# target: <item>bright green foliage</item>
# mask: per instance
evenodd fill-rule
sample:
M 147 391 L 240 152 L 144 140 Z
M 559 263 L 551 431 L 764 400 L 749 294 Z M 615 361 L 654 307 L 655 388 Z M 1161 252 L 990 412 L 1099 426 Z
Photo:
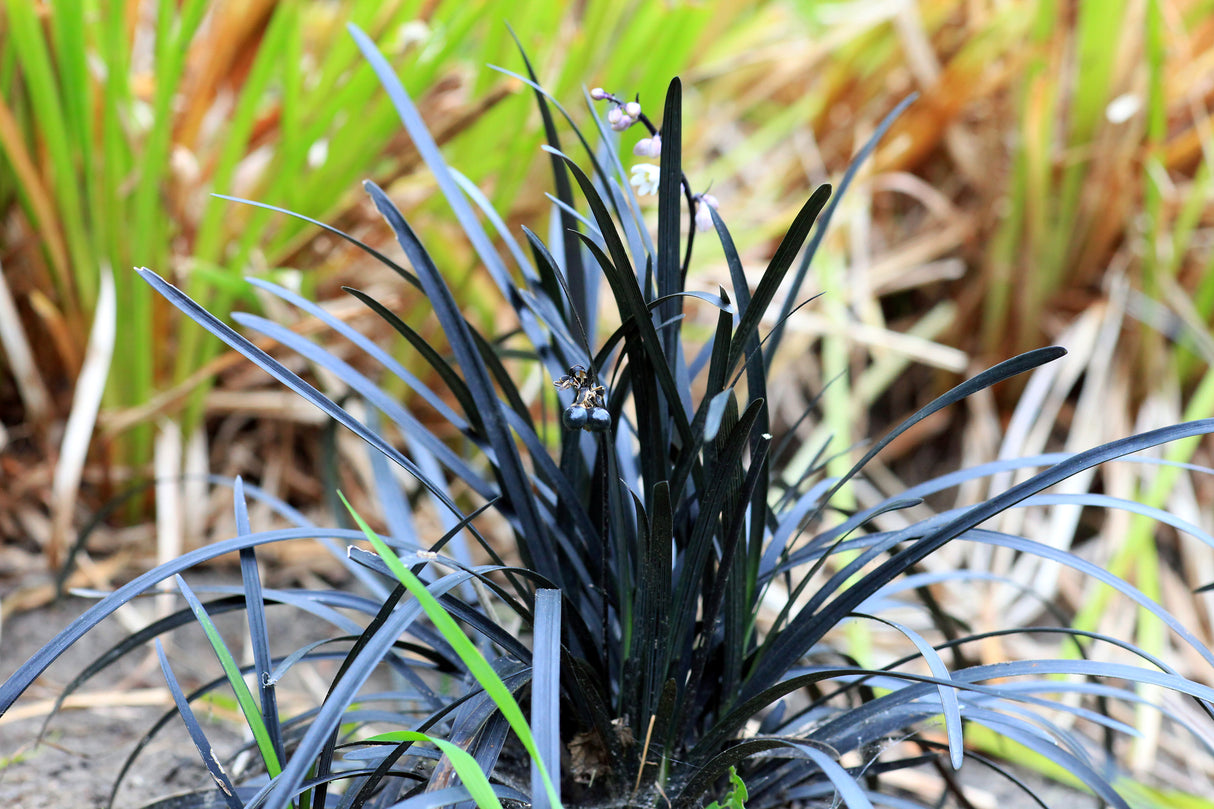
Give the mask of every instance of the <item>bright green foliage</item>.
M 746 809 L 746 802 L 748 795 L 745 784 L 737 773 L 736 768 L 731 767 L 729 773 L 730 789 L 726 796 L 723 803 L 715 801 L 705 807 L 705 809 Z

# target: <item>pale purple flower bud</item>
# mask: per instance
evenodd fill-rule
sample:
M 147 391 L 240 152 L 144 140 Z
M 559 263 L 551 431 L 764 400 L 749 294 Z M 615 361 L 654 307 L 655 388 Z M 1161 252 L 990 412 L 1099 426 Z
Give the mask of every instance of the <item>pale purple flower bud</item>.
M 649 138 L 643 138 L 636 144 L 633 151 L 635 155 L 643 157 L 658 158 L 661 152 L 661 141 L 659 133 Z
M 704 232 L 710 231 L 714 229 L 714 225 L 710 209 L 716 209 L 720 205 L 714 195 L 704 194 L 697 199 L 697 204 L 695 218 L 695 224 L 697 231 Z
M 635 101 L 630 101 L 623 105 L 624 112 L 627 116 L 635 121 L 641 115 L 641 105 Z
M 659 166 L 642 163 L 632 166 L 630 184 L 636 188 L 637 194 L 644 196 L 657 193 L 659 181 L 660 171 Z
M 625 117 L 623 111 L 618 106 L 610 109 L 606 116 L 609 123 L 614 130 L 618 125 Z
M 624 113 L 618 108 L 614 111 L 619 113 L 613 121 L 609 113 L 608 119 L 611 123 L 611 127 L 614 131 L 621 132 L 627 130 L 636 121 Z
M 596 87 L 591 89 L 589 94 L 592 100 L 601 101 L 607 99 L 609 95 L 602 87 Z

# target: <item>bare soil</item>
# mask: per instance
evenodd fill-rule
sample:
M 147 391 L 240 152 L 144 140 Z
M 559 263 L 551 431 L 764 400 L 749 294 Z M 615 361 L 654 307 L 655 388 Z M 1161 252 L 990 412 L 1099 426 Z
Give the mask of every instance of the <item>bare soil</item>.
M 144 734 L 174 706 L 152 646 L 128 654 L 82 687 L 79 697 L 51 719 L 39 745 L 39 733 L 56 696 L 93 660 L 130 633 L 113 615 L 96 627 L 48 669 L 0 721 L 0 806 L 22 809 L 105 806 L 116 776 Z M 165 796 L 207 787 L 212 784 L 180 718 L 173 718 L 136 760 L 116 796 L 114 807 L 140 807 Z M 0 682 L 6 679 L 39 648 L 95 602 L 71 596 L 61 602 L 3 619 L 0 629 Z M 186 691 L 221 674 L 213 652 L 197 625 L 175 630 L 165 644 L 174 673 Z M 245 739 L 238 715 L 204 715 L 205 706 L 194 705 L 221 762 L 239 749 Z M 267 611 L 277 652 L 301 645 L 319 634 L 281 609 Z M 240 657 L 243 642 L 242 613 L 217 616 L 216 620 L 231 650 Z M 146 615 L 152 615 L 152 602 L 146 600 L 138 605 Z

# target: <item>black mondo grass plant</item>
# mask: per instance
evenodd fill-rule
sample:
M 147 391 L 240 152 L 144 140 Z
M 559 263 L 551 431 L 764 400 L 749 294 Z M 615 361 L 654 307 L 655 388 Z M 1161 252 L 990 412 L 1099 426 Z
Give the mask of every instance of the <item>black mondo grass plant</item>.
M 125 602 L 174 577 L 187 606 L 119 644 L 75 679 L 69 692 L 116 659 L 180 625 L 199 623 L 216 651 L 225 675 L 186 694 L 162 650 L 161 665 L 177 705 L 144 740 L 180 715 L 217 786 L 174 806 L 284 807 L 593 806 L 937 806 L 950 794 L 967 806 L 953 771 L 974 760 L 1023 788 L 1015 773 L 966 746 L 966 729 L 980 727 L 1058 764 L 1109 806 L 1129 807 L 1117 790 L 1112 738 L 1134 732 L 1112 708 L 1143 703 L 1136 686 L 1151 685 L 1189 696 L 1209 718 L 1214 692 L 1116 637 L 1050 626 L 967 634 L 965 616 L 947 615 L 931 596 L 932 584 L 966 580 L 966 570 L 931 573 L 919 563 L 948 542 L 982 543 L 1037 555 L 1103 581 L 1153 615 L 1214 666 L 1214 654 L 1162 607 L 1090 562 L 1035 540 L 982 528 L 996 514 L 1033 503 L 1051 486 L 1078 472 L 1165 442 L 1214 431 L 1214 420 L 1179 424 L 1071 455 L 1028 458 L 952 473 L 858 511 L 834 505 L 834 497 L 887 444 L 920 420 L 978 391 L 1059 358 L 1062 349 L 1044 348 L 1001 363 L 956 386 L 872 445 L 844 477 L 827 479 L 819 466 L 793 485 L 781 484 L 765 400 L 770 362 L 839 195 L 820 187 L 798 213 L 753 291 L 712 195 L 697 193 L 681 169 L 681 83 L 671 82 L 659 126 L 633 101 L 595 89 L 589 96 L 598 137 L 638 124 L 650 130 L 636 152 L 661 162 L 630 176 L 613 147 L 597 148 L 573 126 L 591 171 L 562 152 L 553 114 L 574 120 L 527 75 L 546 128 L 554 180 L 554 225 L 547 243 L 525 229 L 525 249 L 467 180 L 448 167 L 390 66 L 360 31 L 351 29 L 486 269 L 518 320 L 517 331 L 499 340 L 469 324 L 424 246 L 384 191 L 369 182 L 366 190 L 400 242 L 408 267 L 329 227 L 385 264 L 430 299 L 448 347 L 437 349 L 374 298 L 348 290 L 398 331 L 448 389 L 446 398 L 324 309 L 264 280 L 251 283 L 323 321 L 431 405 L 463 439 L 458 452 L 361 371 L 324 347 L 259 316 L 233 315 L 239 325 L 274 339 L 339 380 L 375 417 L 342 407 L 148 269 L 139 272 L 174 305 L 367 442 L 386 529 L 381 536 L 352 511 L 354 529 L 319 528 L 296 515 L 296 528 L 254 532 L 247 515 L 248 496 L 288 510 L 252 487 L 234 482 L 238 536 L 188 553 L 107 595 L 27 662 L 0 689 L 1 713 L 70 645 Z M 337 556 L 361 582 L 361 592 L 263 590 L 256 560 L 259 545 L 303 539 L 351 545 Z M 881 531 L 873 520 L 976 477 L 1028 466 L 1042 470 L 988 501 Z M 191 704 L 219 688 L 232 688 L 250 731 L 243 770 L 217 759 Z M 1059 658 L 976 664 L 973 649 L 1002 631 L 1067 634 L 1075 653 Z M 275 686 L 292 668 L 323 660 L 340 663 L 322 703 L 296 717 L 280 715 Z M 904 640 L 904 657 L 866 669 L 834 640 L 849 621 L 887 627 Z M 696 236 L 720 240 L 734 288 L 712 295 L 685 289 Z M 265 620 L 270 605 L 333 627 L 332 639 L 291 650 L 273 648 Z M 238 552 L 244 586 L 195 592 L 181 575 L 200 562 Z M 214 614 L 245 611 L 254 661 L 241 667 L 214 630 Z M 939 772 L 940 795 L 911 795 L 891 786 L 892 775 L 909 767 Z M 419 537 L 409 515 L 422 499 L 433 503 L 446 521 L 441 539 Z M 511 554 L 486 542 L 474 519 L 491 510 L 516 541 Z M 631 186 L 654 182 L 658 197 L 656 239 L 650 236 Z M 716 331 L 692 347 L 686 306 L 713 307 Z M 1139 663 L 1096 662 L 1083 653 L 1094 646 L 1116 647 Z M 515 378 L 542 372 L 553 383 L 533 402 Z M 840 193 L 904 103 L 878 129 L 841 180 Z M 1168 707 L 1158 707 L 1199 744 L 1209 737 Z M 784 300 L 774 328 L 760 330 L 783 284 Z M 373 674 L 391 672 L 390 689 L 369 691 Z M 1106 505 L 1081 495 L 1053 495 L 1081 505 Z

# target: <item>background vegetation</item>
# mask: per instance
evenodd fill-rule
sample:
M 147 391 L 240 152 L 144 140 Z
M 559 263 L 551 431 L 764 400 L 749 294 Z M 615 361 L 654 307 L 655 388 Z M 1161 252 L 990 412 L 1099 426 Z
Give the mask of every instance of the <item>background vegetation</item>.
M 0 204 L 4 211 L 0 401 L 5 489 L 0 495 L 0 537 L 7 571 L 57 570 L 87 517 L 132 482 L 188 472 L 244 473 L 296 502 L 320 503 L 330 488 L 298 473 L 299 431 L 317 429 L 307 414 L 173 315 L 128 270 L 135 264 L 154 266 L 215 311 L 226 312 L 248 274 L 269 276 L 327 301 L 353 276 L 365 290 L 382 282 L 314 227 L 207 196 L 213 190 L 281 205 L 361 235 L 370 215 L 357 184 L 365 176 L 391 189 L 446 270 L 476 267 L 427 202 L 435 190 L 341 24 L 354 19 L 392 57 L 454 165 L 483 187 L 509 219 L 544 232 L 539 123 L 523 85 L 484 68 L 489 62 L 513 66 L 507 17 L 553 95 L 574 107 L 582 86 L 602 85 L 656 105 L 670 76 L 680 74 L 686 91 L 684 162 L 711 183 L 740 251 L 761 267 L 812 186 L 837 175 L 884 114 L 912 89 L 920 93 L 842 203 L 808 286 L 827 294 L 789 319 L 787 342 L 805 348 L 773 375 L 775 417 L 797 418 L 807 398 L 821 394 L 822 419 L 798 425 L 807 466 L 828 436 L 842 449 L 911 412 L 964 373 L 1049 341 L 1069 348 L 1068 358 L 1013 397 L 974 396 L 960 428 L 954 411 L 927 420 L 883 454 L 848 494 L 868 506 L 905 480 L 993 457 L 1086 447 L 1139 430 L 1211 414 L 1214 282 L 1210 244 L 1210 109 L 1214 99 L 1214 2 L 1175 0 L 875 3 L 525 4 L 526 20 L 494 3 L 97 3 L 70 4 L 7 0 L 0 23 Z M 1128 578 L 1210 641 L 1209 597 L 1188 594 L 1214 578 L 1214 557 L 1137 518 L 1095 523 L 1077 510 L 1045 507 L 1014 517 Z M 1136 632 L 1135 611 L 1108 608 L 1101 593 L 1014 556 L 958 552 L 941 560 L 1028 581 L 1078 615 L 1077 625 L 1120 636 Z M 1165 507 L 1210 531 L 1208 485 L 1175 468 L 1156 473 L 1126 463 L 1069 484 Z M 155 490 L 163 557 L 217 529 L 218 510 L 171 482 Z M 126 535 L 111 527 L 89 547 L 109 552 L 82 580 L 100 586 L 147 551 L 147 527 Z M 946 597 L 982 606 L 991 625 L 1023 617 L 1037 606 L 973 585 Z M 1144 626 L 1136 642 L 1148 651 L 1188 659 Z M 722 261 L 689 283 L 713 292 L 729 276 Z M 1209 462 L 1208 450 L 1193 442 L 1170 449 L 1170 459 Z M 418 302 L 406 292 L 379 287 L 405 319 Z M 1135 761 L 1159 769 L 1149 725 Z M 473 301 L 478 277 L 447 279 Z M 277 419 L 277 428 L 249 427 L 253 415 Z M 125 520 L 149 514 L 150 491 Z M 315 333 L 319 321 L 300 317 L 294 328 Z M 487 309 L 470 313 L 488 325 L 501 315 Z

